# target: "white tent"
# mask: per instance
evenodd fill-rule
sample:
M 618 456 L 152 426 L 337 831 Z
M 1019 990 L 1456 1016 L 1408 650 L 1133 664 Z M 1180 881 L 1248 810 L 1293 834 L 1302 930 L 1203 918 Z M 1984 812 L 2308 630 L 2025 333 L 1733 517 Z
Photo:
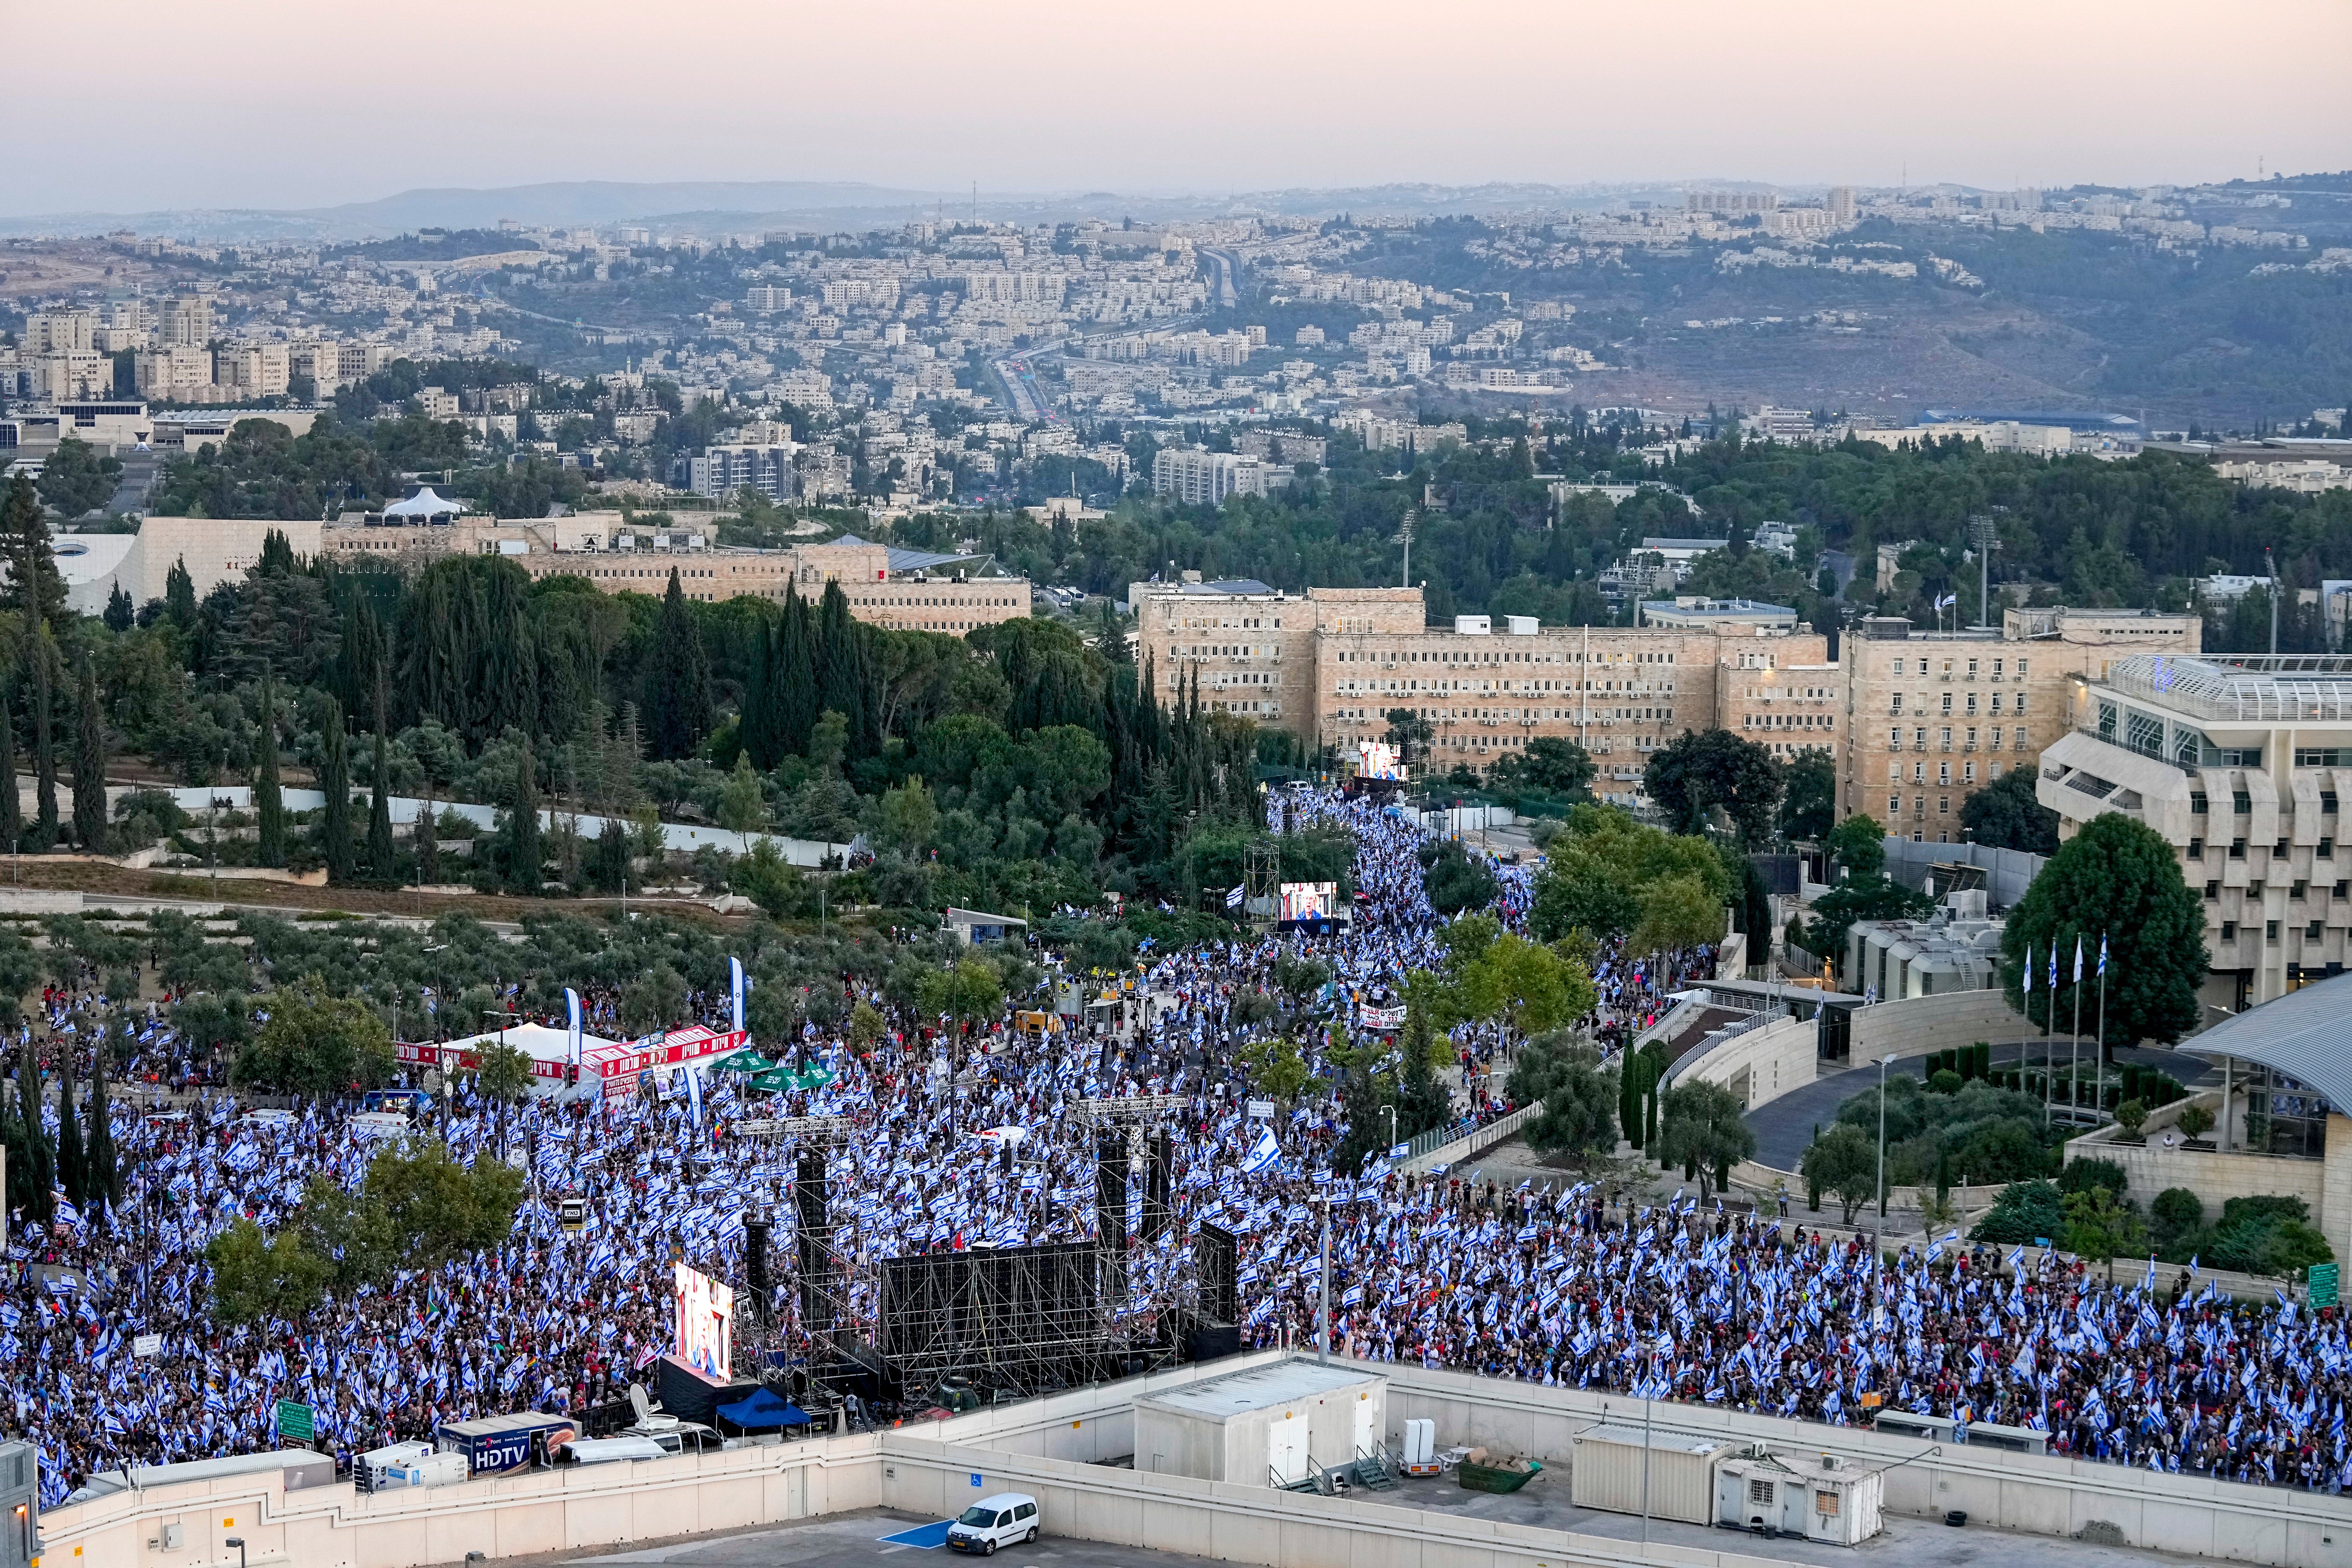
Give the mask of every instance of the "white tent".
M 383 515 L 388 520 L 431 521 L 436 519 L 452 519 L 469 510 L 466 502 L 440 497 L 429 485 L 421 489 L 415 496 L 386 505 Z

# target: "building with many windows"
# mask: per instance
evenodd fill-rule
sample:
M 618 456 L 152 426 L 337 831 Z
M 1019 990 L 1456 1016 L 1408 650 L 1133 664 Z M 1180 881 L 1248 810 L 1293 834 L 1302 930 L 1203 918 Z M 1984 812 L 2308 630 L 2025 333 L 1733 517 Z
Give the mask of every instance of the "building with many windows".
M 2065 710 L 2068 730 L 2041 754 L 2036 796 L 2059 816 L 2062 838 L 2101 813 L 2122 813 L 2147 825 L 2172 845 L 2186 879 L 2204 898 L 2209 968 L 2203 999 L 2232 1012 L 2270 1000 L 2344 968 L 2352 914 L 2352 847 L 2339 848 L 2342 795 L 2352 791 L 2352 657 L 2143 656 L 2117 659 L 2100 678 L 2076 683 Z
M 1257 584 L 1134 584 L 1139 648 L 1150 655 L 1162 701 L 1196 679 L 1203 704 L 1293 731 L 1312 745 L 1352 746 L 1388 732 L 1391 710 L 1408 709 L 1432 727 L 1431 751 L 1418 764 L 1444 772 L 1459 763 L 1482 771 L 1541 735 L 1578 741 L 1596 762 L 1596 795 L 1633 805 L 1651 753 L 1685 731 L 1724 727 L 1789 754 L 1808 745 L 1833 745 L 1838 717 L 1824 638 L 1808 629 L 1718 618 L 1686 626 L 1542 628 L 1532 617 L 1457 617 L 1451 629 L 1430 626 L 1420 588 L 1310 588 L 1297 596 Z
M 1969 795 L 2035 759 L 2066 730 L 2071 689 L 2081 680 L 2103 679 L 2116 659 L 2150 651 L 2198 652 L 2202 625 L 2199 616 L 2050 607 L 2008 610 L 2000 627 L 1922 632 L 1903 617 L 1868 616 L 1855 622 L 1841 647 L 1843 704 L 1838 773 L 1838 815 L 1865 812 L 1885 823 L 1889 832 L 1932 843 L 1960 841 L 1959 808 Z
M 1155 455 L 1152 477 L 1154 494 L 1171 496 L 1183 504 L 1219 506 L 1232 494 L 1260 495 L 1291 483 L 1293 468 L 1259 457 L 1230 452 L 1214 452 L 1202 447 L 1164 447 Z

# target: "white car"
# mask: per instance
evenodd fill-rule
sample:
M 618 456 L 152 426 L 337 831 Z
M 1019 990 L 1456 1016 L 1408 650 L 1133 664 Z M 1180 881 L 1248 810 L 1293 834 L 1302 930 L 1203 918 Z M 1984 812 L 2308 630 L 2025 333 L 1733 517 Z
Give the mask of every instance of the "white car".
M 1038 1538 L 1038 1508 L 1034 1497 L 1009 1493 L 989 1496 L 965 1510 L 949 1530 L 945 1543 L 954 1551 L 992 1555 L 1002 1544 L 1034 1542 Z

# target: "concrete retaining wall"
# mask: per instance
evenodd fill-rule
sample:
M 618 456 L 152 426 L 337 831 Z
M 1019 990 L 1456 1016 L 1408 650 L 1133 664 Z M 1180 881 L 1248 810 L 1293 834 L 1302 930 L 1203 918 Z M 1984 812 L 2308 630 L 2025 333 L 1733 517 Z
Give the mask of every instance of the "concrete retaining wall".
M 1890 1054 L 1908 1058 L 1975 1043 L 2016 1037 L 2024 1026 L 2021 1016 L 2010 1009 L 1998 989 L 1942 994 L 1855 1008 L 1852 1016 L 1850 1062 L 1857 1067 Z
M 1810 1018 L 1785 1017 L 1726 1040 L 1699 1057 L 1686 1057 L 1675 1065 L 1674 1082 L 1703 1081 L 1745 1092 L 1745 1103 L 1751 1109 L 1813 1081 L 1817 1075 L 1818 1026 Z

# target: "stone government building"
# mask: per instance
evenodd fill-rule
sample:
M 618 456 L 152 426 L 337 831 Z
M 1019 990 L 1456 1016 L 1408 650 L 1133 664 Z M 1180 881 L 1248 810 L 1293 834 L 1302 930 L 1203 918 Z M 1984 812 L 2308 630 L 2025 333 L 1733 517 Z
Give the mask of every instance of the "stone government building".
M 1959 807 L 1969 795 L 2036 756 L 2066 730 L 2075 689 L 2128 655 L 2199 649 L 2200 618 L 2133 610 L 2010 609 L 2000 627 L 1923 634 L 1901 617 L 1864 617 L 1852 628 L 1834 664 L 1821 635 L 1782 605 L 1687 597 L 1642 602 L 1638 626 L 1544 627 L 1529 617 L 1456 616 L 1451 629 L 1430 626 L 1420 588 L 1311 588 L 1293 595 L 1252 580 L 1132 584 L 1139 647 L 1151 655 L 1163 700 L 1195 676 L 1205 703 L 1345 751 L 1386 734 L 1391 709 L 1411 707 L 1434 727 L 1432 766 L 1484 769 L 1542 735 L 1577 741 L 1595 761 L 1597 797 L 1633 805 L 1650 754 L 1685 731 L 1721 727 L 1787 758 L 1811 748 L 1829 751 L 1836 771 L 1839 816 L 1865 811 L 1915 840 L 1958 841 Z

